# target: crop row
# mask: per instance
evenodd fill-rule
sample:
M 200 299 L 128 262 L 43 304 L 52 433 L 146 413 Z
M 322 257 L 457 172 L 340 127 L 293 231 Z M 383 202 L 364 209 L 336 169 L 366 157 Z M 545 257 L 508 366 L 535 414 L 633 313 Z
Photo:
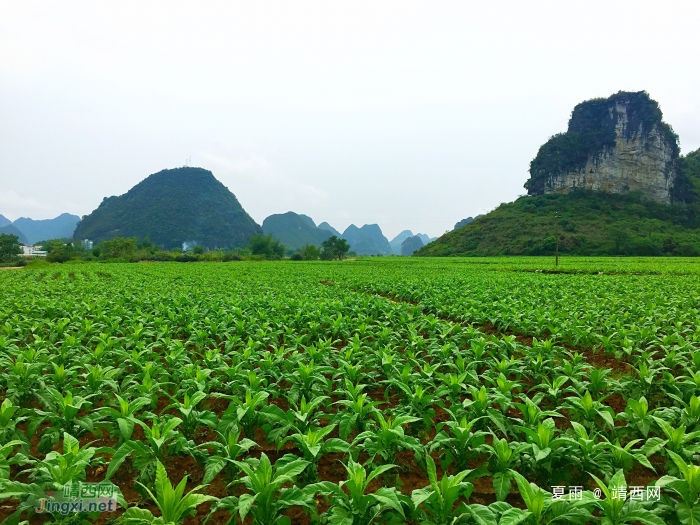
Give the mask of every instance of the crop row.
M 358 264 L 108 265 L 45 273 L 26 271 L 3 276 L 0 309 L 0 389 L 5 397 L 0 412 L 0 498 L 14 502 L 18 519 L 48 490 L 59 491 L 75 482 L 113 482 L 128 510 L 120 519 L 149 522 L 154 514 L 171 521 L 253 519 L 255 523 L 488 523 L 609 522 L 683 523 L 696 512 L 700 483 L 695 466 L 700 440 L 700 355 L 697 351 L 694 277 L 549 275 L 384 261 Z M 628 487 L 661 487 L 659 501 L 596 497 L 593 489 L 619 490 Z M 552 499 L 557 487 L 580 487 L 573 500 Z

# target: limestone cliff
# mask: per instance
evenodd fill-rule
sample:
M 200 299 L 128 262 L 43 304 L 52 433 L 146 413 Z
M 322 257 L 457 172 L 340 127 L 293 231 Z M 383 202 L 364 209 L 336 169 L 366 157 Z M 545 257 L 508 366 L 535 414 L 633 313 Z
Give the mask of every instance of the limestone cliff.
M 620 194 L 638 192 L 648 199 L 665 204 L 688 199 L 689 186 L 680 172 L 678 139 L 670 126 L 662 121 L 662 114 L 657 103 L 650 98 L 646 92 L 620 92 L 606 99 L 595 99 L 577 105 L 572 113 L 567 132 L 553 137 L 541 147 L 530 167 L 531 177 L 525 185 L 531 195 L 547 193 L 567 193 L 579 188 Z

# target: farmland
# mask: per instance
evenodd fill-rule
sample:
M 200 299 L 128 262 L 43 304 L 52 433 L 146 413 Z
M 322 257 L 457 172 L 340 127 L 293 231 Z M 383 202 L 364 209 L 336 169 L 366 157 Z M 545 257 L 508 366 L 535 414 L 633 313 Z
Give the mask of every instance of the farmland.
M 112 264 L 53 265 L 49 268 L 0 273 L 0 518 L 35 522 L 148 523 L 327 523 L 341 525 L 379 523 L 513 525 L 518 523 L 673 524 L 700 523 L 700 351 L 700 261 L 693 259 L 638 259 L 566 258 L 554 273 L 551 260 L 534 258 L 449 259 L 369 258 L 333 263 Z M 35 501 L 77 483 L 114 483 L 120 509 L 113 513 L 34 514 Z

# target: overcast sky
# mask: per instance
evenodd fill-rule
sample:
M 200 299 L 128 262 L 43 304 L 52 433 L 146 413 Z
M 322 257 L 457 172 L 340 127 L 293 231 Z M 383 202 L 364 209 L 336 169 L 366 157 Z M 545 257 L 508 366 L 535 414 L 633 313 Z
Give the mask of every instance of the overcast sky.
M 63 212 L 88 215 L 107 196 L 122 194 L 151 173 L 186 164 L 207 168 L 230 189 L 259 224 L 270 214 L 296 210 L 342 231 L 350 224 L 378 223 L 389 239 L 405 228 L 435 236 L 449 229 L 460 219 L 482 213 L 523 194 L 529 163 L 549 136 L 565 130 L 573 106 L 586 99 L 608 96 L 620 90 L 648 90 L 680 137 L 683 154 L 700 147 L 700 69 L 698 65 L 700 1 L 529 1 L 389 2 L 377 1 L 268 2 L 30 1 L 0 0 L 0 213 L 13 220 L 21 216 L 49 219 Z

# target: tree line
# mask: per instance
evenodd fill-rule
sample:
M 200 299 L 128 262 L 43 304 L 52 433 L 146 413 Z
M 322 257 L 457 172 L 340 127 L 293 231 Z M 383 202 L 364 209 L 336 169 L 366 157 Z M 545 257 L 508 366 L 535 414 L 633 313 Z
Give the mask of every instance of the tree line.
M 218 262 L 249 260 L 279 260 L 287 256 L 292 260 L 341 260 L 348 255 L 350 247 L 346 240 L 333 236 L 322 243 L 320 247 L 309 245 L 295 251 L 290 250 L 270 235 L 252 235 L 246 247 L 231 250 L 223 249 L 209 250 L 197 243 L 184 249 L 165 250 L 150 241 L 148 237 L 144 239 L 118 237 L 104 241 L 89 249 L 80 241 L 74 241 L 67 239 L 56 239 L 41 241 L 35 245 L 47 252 L 45 260 L 50 263 L 64 263 L 72 261 L 134 262 L 145 260 L 184 262 L 205 261 Z M 27 259 L 22 256 L 22 248 L 17 235 L 0 234 L 0 263 L 6 265 L 27 265 Z

